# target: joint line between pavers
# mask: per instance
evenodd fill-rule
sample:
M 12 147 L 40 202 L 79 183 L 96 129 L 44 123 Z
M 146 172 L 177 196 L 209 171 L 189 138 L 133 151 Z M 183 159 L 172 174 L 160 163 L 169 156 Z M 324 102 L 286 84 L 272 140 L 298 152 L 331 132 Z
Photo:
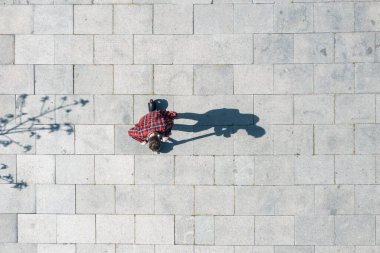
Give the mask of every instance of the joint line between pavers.
M 334 186 L 336 183 L 336 171 L 335 166 L 336 156 L 334 153 L 333 157 L 333 161 L 334 165 L 333 163 L 334 175 Z
M 75 196 L 75 201 L 74 206 L 75 208 L 74 207 L 75 213 L 76 215 L 77 211 L 77 186 L 78 185 L 74 184 Z
M 73 15 L 73 23 L 72 24 L 73 28 L 72 26 L 73 32 L 73 36 L 75 33 L 75 29 L 74 31 L 75 27 L 75 24 L 74 26 L 75 22 L 75 6 L 73 3 L 72 7 Z
M 136 185 L 136 155 L 133 155 L 134 163 L 134 173 L 133 180 L 133 184 Z
M 293 245 L 296 245 L 296 236 L 295 238 L 296 234 L 296 226 L 295 225 L 296 221 L 296 217 L 297 216 L 293 215 L 293 230 L 294 228 L 293 233 Z
M 136 214 L 132 215 L 134 216 L 134 244 L 136 244 Z
M 75 77 L 74 70 L 75 72 L 74 63 L 72 66 L 72 94 L 74 95 L 75 82 L 74 78 L 75 80 Z
M 377 222 L 376 223 L 377 218 L 376 217 L 378 216 L 374 215 L 375 222 L 374 220 L 375 224 L 375 238 L 374 236 L 375 240 L 375 244 L 376 244 L 377 232 L 376 234 L 377 228 L 376 224 Z
M 356 124 L 353 124 L 353 155 L 357 154 L 356 153 L 356 143 L 355 139 L 356 131 Z
M 155 71 L 156 65 L 154 64 L 152 64 L 152 93 L 155 94 Z
M 333 50 L 333 63 L 336 63 L 336 51 L 335 53 L 336 47 L 336 33 L 335 32 L 333 33 L 334 37 L 334 43 L 333 47 L 334 45 Z
M 192 4 L 192 34 L 195 34 L 194 25 L 195 19 L 194 4 Z
M 92 52 L 93 50 L 92 64 L 95 64 L 95 42 L 94 44 L 95 39 L 95 35 L 92 35 L 92 50 L 93 48 Z
M 173 158 L 173 174 L 174 172 L 173 177 L 173 183 L 175 186 L 176 182 L 176 162 L 175 164 L 176 160 L 176 155 L 174 155 Z M 195 197 L 193 198 L 195 199 Z M 195 200 L 193 201 L 195 202 Z
M 315 32 L 315 8 L 314 7 L 315 3 L 312 4 L 313 10 L 313 32 Z
M 336 217 L 334 214 L 333 218 L 334 222 L 334 245 L 336 245 Z
M 56 176 L 57 172 L 56 174 L 57 168 L 56 170 L 57 164 L 56 156 L 58 155 L 54 155 L 54 184 L 57 184 L 57 174 Z
M 233 211 L 233 215 L 236 215 L 236 205 L 235 207 L 236 204 L 236 200 L 235 202 L 236 198 L 236 187 L 237 186 L 233 185 L 233 204 L 234 210 Z
M 154 214 L 156 214 L 156 185 L 153 185 L 153 190 L 154 204 Z
M 313 75 L 312 82 L 312 93 L 315 94 L 315 64 L 312 64 L 312 77 Z

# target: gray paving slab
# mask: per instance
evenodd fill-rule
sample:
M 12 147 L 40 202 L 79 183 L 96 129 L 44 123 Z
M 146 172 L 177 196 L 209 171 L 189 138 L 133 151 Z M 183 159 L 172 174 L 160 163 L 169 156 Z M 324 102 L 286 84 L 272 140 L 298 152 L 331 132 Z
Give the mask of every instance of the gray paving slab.
M 378 1 L 278 0 L 0 0 L 0 253 L 328 253 L 380 253 L 380 248 L 380 6 Z M 128 132 L 148 111 L 147 104 L 150 98 L 160 100 L 159 108 L 178 112 L 170 138 L 158 154 L 129 137 Z

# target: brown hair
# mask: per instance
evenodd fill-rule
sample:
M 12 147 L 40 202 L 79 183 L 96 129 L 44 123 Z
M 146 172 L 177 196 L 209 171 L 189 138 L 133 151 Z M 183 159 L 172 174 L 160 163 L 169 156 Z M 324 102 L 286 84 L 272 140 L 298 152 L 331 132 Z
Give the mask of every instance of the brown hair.
M 149 147 L 152 151 L 157 152 L 161 149 L 160 148 L 161 145 L 159 137 L 155 135 L 154 135 L 150 137 L 148 141 L 149 143 Z

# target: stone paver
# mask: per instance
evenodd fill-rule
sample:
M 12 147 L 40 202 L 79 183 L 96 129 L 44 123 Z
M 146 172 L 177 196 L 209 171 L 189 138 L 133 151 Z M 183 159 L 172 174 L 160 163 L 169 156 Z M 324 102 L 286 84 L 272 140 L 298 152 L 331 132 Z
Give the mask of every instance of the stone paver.
M 56 230 L 57 240 L 58 243 L 95 243 L 95 221 L 96 223 L 95 215 L 58 215 L 56 218 L 57 226 Z
M 133 37 L 130 35 L 94 35 L 94 64 L 127 64 L 132 63 L 133 59 L 133 49 L 132 51 L 133 43 Z
M 35 94 L 73 94 L 73 65 L 35 65 Z
M 193 80 L 193 65 L 155 65 L 154 70 L 154 94 L 177 95 L 190 95 L 193 93 L 195 80 Z M 222 74 L 218 76 L 216 71 L 214 80 L 212 77 L 205 76 L 201 74 L 198 78 L 201 82 L 200 84 L 198 79 L 197 81 L 199 86 L 198 90 L 203 88 L 205 90 L 197 93 L 203 94 L 207 94 L 207 90 L 212 89 L 211 93 L 217 89 L 218 89 L 218 82 L 212 82 L 221 80 L 217 78 L 224 78 L 224 68 L 221 68 L 221 72 Z M 227 80 L 227 84 L 230 79 L 231 88 L 232 90 L 232 84 L 233 78 L 232 76 Z M 212 83 L 211 87 L 209 88 L 206 85 Z M 204 71 L 200 73 L 204 73 Z
M 15 59 L 15 53 L 14 55 L 15 49 L 14 50 L 15 45 L 14 42 L 15 36 L 11 35 L 2 35 L 0 38 L 1 43 L 0 50 L 1 55 L 0 59 L 0 63 L 3 64 L 10 64 L 14 63 Z
M 55 214 L 19 214 L 18 217 L 18 243 L 53 243 L 57 242 L 57 237 L 56 233 L 57 229 L 57 218 Z
M 150 185 L 120 185 L 116 187 L 116 198 L 115 196 L 116 205 L 115 209 L 117 214 L 153 214 L 155 206 L 155 196 L 154 187 Z
M 73 21 L 74 23 L 73 14 L 73 8 L 69 5 L 36 5 L 34 8 L 34 34 L 73 34 Z
M 0 0 L 0 253 L 325 253 L 380 253 L 380 1 L 258 0 Z M 155 154 L 129 137 L 127 132 L 146 112 L 149 98 L 162 99 L 164 108 L 191 116 L 176 119 L 172 134 L 173 142 L 165 143 L 161 154 Z

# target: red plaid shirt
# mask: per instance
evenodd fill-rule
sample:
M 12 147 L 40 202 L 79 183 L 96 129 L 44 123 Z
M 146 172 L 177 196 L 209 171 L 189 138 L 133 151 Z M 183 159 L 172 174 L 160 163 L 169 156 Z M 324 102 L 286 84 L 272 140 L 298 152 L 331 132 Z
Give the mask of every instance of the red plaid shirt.
M 141 118 L 138 124 L 134 124 L 136 125 L 128 131 L 128 135 L 134 139 L 142 143 L 146 140 L 149 133 L 153 132 L 157 132 L 161 134 L 165 137 L 168 137 L 171 133 L 173 125 L 173 120 L 177 115 L 177 113 L 173 111 L 160 110 L 158 111 L 154 111 L 147 114 Z

